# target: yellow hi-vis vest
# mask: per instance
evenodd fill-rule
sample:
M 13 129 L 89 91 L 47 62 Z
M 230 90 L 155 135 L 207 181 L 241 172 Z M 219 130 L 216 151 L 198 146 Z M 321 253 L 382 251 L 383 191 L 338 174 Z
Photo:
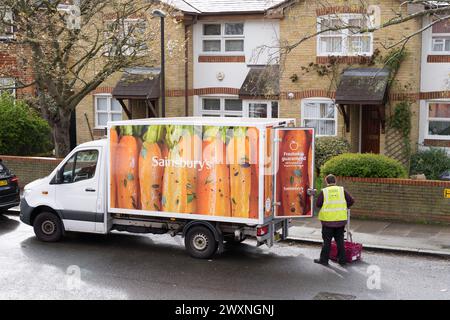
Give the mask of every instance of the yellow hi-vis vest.
M 319 213 L 319 220 L 328 222 L 341 221 L 347 221 L 347 204 L 345 198 L 344 188 L 339 186 L 331 186 L 323 189 L 323 193 L 324 199 L 323 205 Z

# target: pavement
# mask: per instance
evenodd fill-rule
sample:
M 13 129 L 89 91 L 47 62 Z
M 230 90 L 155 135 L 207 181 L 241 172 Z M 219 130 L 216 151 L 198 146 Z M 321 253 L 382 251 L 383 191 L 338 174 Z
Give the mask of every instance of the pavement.
M 245 300 L 279 299 L 332 300 L 355 299 L 435 299 L 450 300 L 450 258 L 375 251 L 363 252 L 363 260 L 351 264 L 344 268 L 332 262 L 328 268 L 314 263 L 320 251 L 320 245 L 288 241 L 275 244 L 271 249 L 266 246 L 256 247 L 256 241 L 248 240 L 239 245 L 227 246 L 225 252 L 208 260 L 193 259 L 186 252 L 181 237 L 172 238 L 168 235 L 145 235 L 114 232 L 107 235 L 68 233 L 62 241 L 57 243 L 44 243 L 37 240 L 31 227 L 20 222 L 17 214 L 8 213 L 0 216 L 0 299 L 162 299 L 166 300 L 189 299 Z
M 354 242 L 362 243 L 364 248 L 415 253 L 419 253 L 446 256 L 450 256 L 450 226 L 429 225 L 404 223 L 351 219 L 351 229 L 352 237 Z M 293 240 L 316 243 L 322 242 L 320 221 L 315 217 L 302 220 L 293 221 L 293 225 L 289 230 L 289 238 Z

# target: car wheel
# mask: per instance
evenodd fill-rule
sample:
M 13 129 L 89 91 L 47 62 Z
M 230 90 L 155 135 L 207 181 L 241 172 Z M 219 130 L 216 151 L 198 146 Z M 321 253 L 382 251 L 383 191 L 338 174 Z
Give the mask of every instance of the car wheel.
M 215 239 L 213 234 L 209 228 L 200 226 L 190 228 L 188 231 L 185 238 L 185 246 L 188 252 L 192 257 L 202 259 L 207 259 L 214 255 L 217 250 L 218 243 Z
M 41 212 L 35 219 L 33 225 L 34 231 L 37 238 L 42 241 L 47 242 L 56 242 L 62 239 L 63 233 L 63 226 L 61 221 L 58 216 L 53 213 L 47 212 Z

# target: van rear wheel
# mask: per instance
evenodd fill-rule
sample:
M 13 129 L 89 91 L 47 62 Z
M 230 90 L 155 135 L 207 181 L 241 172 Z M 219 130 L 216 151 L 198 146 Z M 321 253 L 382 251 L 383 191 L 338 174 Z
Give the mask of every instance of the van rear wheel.
M 63 235 L 63 226 L 61 220 L 54 214 L 50 212 L 41 212 L 35 219 L 33 225 L 34 231 L 36 236 L 40 241 L 47 242 L 56 242 L 61 240 Z
M 189 229 L 186 235 L 185 240 L 185 246 L 189 254 L 194 258 L 207 259 L 214 255 L 217 250 L 218 243 L 215 239 L 213 234 L 209 228 L 201 226 L 196 226 Z

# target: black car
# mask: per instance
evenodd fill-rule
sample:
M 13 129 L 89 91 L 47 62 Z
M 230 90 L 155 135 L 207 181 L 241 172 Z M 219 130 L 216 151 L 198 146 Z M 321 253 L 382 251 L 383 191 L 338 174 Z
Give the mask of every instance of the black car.
M 20 201 L 20 190 L 18 182 L 18 178 L 11 172 L 5 167 L 0 158 L 0 212 L 19 205 Z

